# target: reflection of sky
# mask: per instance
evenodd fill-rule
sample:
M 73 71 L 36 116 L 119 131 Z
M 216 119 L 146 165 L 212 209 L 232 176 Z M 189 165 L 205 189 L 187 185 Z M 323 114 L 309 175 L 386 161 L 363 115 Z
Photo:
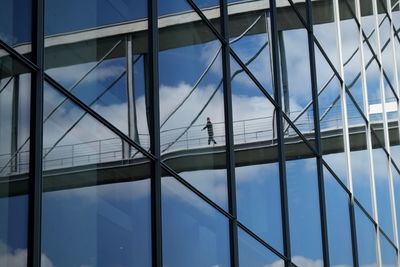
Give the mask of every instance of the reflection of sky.
M 163 243 L 163 262 L 165 266 L 177 267 L 182 266 L 182 267 L 191 266 L 195 267 L 212 266 L 225 267 L 230 266 L 229 243 L 229 228 L 228 219 L 180 184 L 173 177 L 164 177 L 162 181 Z
M 314 260 L 322 259 L 322 251 L 318 195 L 318 188 L 316 162 L 315 158 L 308 159 L 286 161 L 286 167 L 288 186 L 289 214 L 291 245 L 293 256 L 302 256 Z M 307 243 L 307 247 L 303 245 Z
M 148 180 L 122 183 L 44 193 L 43 200 L 42 250 L 57 267 L 68 266 L 151 266 L 150 193 L 150 185 Z
M 238 219 L 244 224 L 279 251 L 283 251 L 282 229 L 279 180 L 278 163 L 272 164 L 254 165 L 243 167 L 236 167 L 236 182 Z
M 355 207 L 355 215 L 357 235 L 358 257 L 359 262 L 360 266 L 377 266 L 376 256 L 375 237 L 375 231 L 374 227 L 372 223 L 358 207 Z

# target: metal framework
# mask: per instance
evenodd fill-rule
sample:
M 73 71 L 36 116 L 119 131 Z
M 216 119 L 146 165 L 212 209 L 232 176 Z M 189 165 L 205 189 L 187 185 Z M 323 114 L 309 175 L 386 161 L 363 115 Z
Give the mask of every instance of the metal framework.
M 162 159 L 160 128 L 163 124 L 160 122 L 159 67 L 159 32 L 157 8 L 157 0 L 148 0 L 148 42 L 147 51 L 148 87 L 150 94 L 150 152 L 137 142 L 136 126 L 130 125 L 130 135 L 126 134 L 93 110 L 90 104 L 86 104 L 52 77 L 45 73 L 44 56 L 44 0 L 33 0 L 32 58 L 28 59 L 0 39 L 0 47 L 31 71 L 32 78 L 31 93 L 29 192 L 28 266 L 39 267 L 41 259 L 41 242 L 43 175 L 42 158 L 52 151 L 43 152 L 43 88 L 46 81 L 59 92 L 116 135 L 129 147 L 133 148 L 150 160 L 152 166 L 151 189 L 151 205 L 152 265 L 159 267 L 163 266 L 162 191 L 161 179 L 165 172 L 174 178 L 229 220 L 230 252 L 231 266 L 239 267 L 239 252 L 238 229 L 241 229 L 276 256 L 284 261 L 286 266 L 295 266 L 291 246 L 289 201 L 286 168 L 285 133 L 289 127 L 295 131 L 299 138 L 311 152 L 316 161 L 319 205 L 323 259 L 324 266 L 331 266 L 328 230 L 324 169 L 328 170 L 348 197 L 353 261 L 354 266 L 359 266 L 356 216 L 355 211 L 358 207 L 375 228 L 375 232 L 378 266 L 383 266 L 380 240 L 384 239 L 391 245 L 398 256 L 399 248 L 396 213 L 395 193 L 400 193 L 400 188 L 396 190 L 392 171 L 399 172 L 400 168 L 393 159 L 390 149 L 390 136 L 389 123 L 386 113 L 384 81 L 386 81 L 396 98 L 397 105 L 399 108 L 399 86 L 396 74 L 396 84 L 391 84 L 382 63 L 382 52 L 387 46 L 382 47 L 379 37 L 380 25 L 378 18 L 377 0 L 373 1 L 374 29 L 376 33 L 378 51 L 374 51 L 368 35 L 364 32 L 361 20 L 360 1 L 355 0 L 356 12 L 351 12 L 351 18 L 357 25 L 359 33 L 359 48 L 362 60 L 362 69 L 358 77 L 362 78 L 362 85 L 364 108 L 359 107 L 344 76 L 345 60 L 342 55 L 342 44 L 339 21 L 341 10 L 338 3 L 344 4 L 352 11 L 348 0 L 333 0 L 339 51 L 340 64 L 339 69 L 332 62 L 314 33 L 313 24 L 313 6 L 315 1 L 308 0 L 302 1 L 287 0 L 287 6 L 301 23 L 301 27 L 307 32 L 307 41 L 310 67 L 314 134 L 311 138 L 299 129 L 287 113 L 289 103 L 287 97 L 282 104 L 282 93 L 287 91 L 287 73 L 280 73 L 287 68 L 281 64 L 287 61 L 282 49 L 283 37 L 279 31 L 279 15 L 277 1 L 270 0 L 265 11 L 270 21 L 270 45 L 272 54 L 273 84 L 274 95 L 272 97 L 242 59 L 230 46 L 229 6 L 226 0 L 220 0 L 221 33 L 193 0 L 185 0 L 221 44 L 223 83 L 227 181 L 228 189 L 228 211 L 222 208 L 206 195 L 184 179 Z M 231 73 L 231 57 L 237 62 L 244 72 L 273 106 L 276 125 L 282 229 L 283 253 L 264 240 L 238 219 L 235 168 L 235 153 L 231 80 L 235 74 Z M 348 184 L 345 184 L 323 158 L 322 140 L 320 123 L 323 116 L 319 111 L 319 100 L 320 93 L 317 82 L 316 49 L 320 51 L 324 59 L 333 71 L 332 77 L 336 78 L 341 85 L 340 100 L 342 104 L 344 149 L 347 161 Z M 367 62 L 364 51 L 365 47 L 369 48 L 380 70 L 380 95 L 382 100 L 384 143 L 379 145 L 388 158 L 389 188 L 394 237 L 389 236 L 382 228 L 378 219 L 378 214 L 372 152 L 375 147 L 371 141 L 377 130 L 372 128 L 368 107 L 367 85 L 365 72 L 371 61 Z M 371 176 L 372 214 L 360 203 L 353 191 L 353 182 L 351 174 L 349 121 L 346 101 L 351 102 L 359 112 L 367 128 L 366 132 Z M 390 22 L 392 47 L 394 52 L 394 42 L 400 41 L 399 34 L 392 20 L 392 8 L 384 11 Z M 127 40 L 128 56 L 132 54 L 132 40 L 130 36 Z M 132 57 L 129 58 L 127 70 L 132 72 Z M 128 77 L 129 88 L 133 86 L 132 73 Z M 129 107 L 134 106 L 134 96 L 130 96 Z M 385 5 L 391 7 L 391 1 L 387 0 Z M 13 152 L 18 153 L 20 149 L 15 146 Z M 394 73 L 397 73 L 397 62 L 395 65 Z M 119 44 L 118 42 L 109 53 Z M 306 18 L 302 10 L 306 11 Z M 131 117 L 136 115 L 131 112 Z

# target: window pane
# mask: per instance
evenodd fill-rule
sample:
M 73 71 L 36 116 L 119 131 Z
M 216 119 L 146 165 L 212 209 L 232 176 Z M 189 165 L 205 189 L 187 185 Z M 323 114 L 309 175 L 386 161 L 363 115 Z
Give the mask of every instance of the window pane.
M 389 267 L 393 267 L 398 266 L 398 262 L 395 248 L 393 247 L 383 235 L 380 235 L 380 242 L 381 254 L 382 266 Z
M 238 237 L 239 243 L 238 241 L 239 251 L 239 266 L 265 266 L 284 267 L 284 261 L 279 258 L 265 247 L 258 242 L 249 235 L 239 228 L 238 231 Z
M 45 72 L 53 78 L 82 101 L 89 106 L 131 138 L 146 149 L 149 149 L 149 101 L 147 65 L 148 58 L 147 53 L 147 1 L 106 1 L 88 0 L 83 4 L 75 0 L 60 3 L 54 0 L 46 0 L 45 19 L 46 38 L 45 43 Z M 51 117 L 52 113 L 47 114 Z
M 179 22 L 175 29 L 162 27 L 163 18 L 159 17 L 160 51 L 159 56 L 160 104 L 160 133 L 162 161 L 223 208 L 227 209 L 227 195 L 224 103 L 222 69 L 222 49 L 221 44 L 213 33 L 198 15 L 193 14 L 189 22 L 185 21 L 185 17 L 181 16 L 177 17 Z M 181 4 L 186 1 L 180 0 L 172 3 Z
M 360 266 L 364 267 L 371 266 L 377 266 L 376 251 L 376 247 L 375 228 L 371 221 L 365 215 L 358 206 L 355 206 L 355 214 L 356 226 L 358 259 Z
M 325 167 L 324 169 L 325 193 L 328 233 L 330 262 L 332 266 L 353 266 L 352 243 L 350 224 L 349 196 Z
M 290 231 L 292 257 L 293 261 L 296 265 L 301 266 L 312 264 L 322 264 L 323 257 L 322 253 L 319 200 L 318 183 L 316 160 L 313 154 L 291 128 L 291 135 L 285 137 L 286 171 L 287 178 L 288 196 Z
M 67 99 L 44 125 L 43 171 L 44 183 L 42 225 L 42 250 L 55 266 L 151 266 L 150 173 L 150 162 L 139 152 L 125 143 L 108 129 Z M 44 93 L 44 115 L 53 110 L 53 105 L 64 97 L 47 84 Z M 129 155 L 129 159 L 124 158 L 125 153 Z
M 0 39 L 9 45 L 14 47 L 18 52 L 23 53 L 30 53 L 31 47 L 30 43 L 32 40 L 32 0 L 4 0 L 1 2 L 0 17 Z
M 30 123 L 30 94 L 31 76 L 29 72 L 22 64 L 15 60 L 3 50 L 0 48 L 0 159 L 0 266 L 27 266 L 28 197 L 29 181 L 29 145 Z
M 217 266 L 226 267 L 230 266 L 229 225 L 228 219 L 223 216 L 217 211 L 202 200 L 192 192 L 187 189 L 174 178 L 165 174 L 162 179 L 162 206 L 163 250 L 163 262 L 165 266 L 185 267 L 188 266 L 198 267 L 207 266 Z

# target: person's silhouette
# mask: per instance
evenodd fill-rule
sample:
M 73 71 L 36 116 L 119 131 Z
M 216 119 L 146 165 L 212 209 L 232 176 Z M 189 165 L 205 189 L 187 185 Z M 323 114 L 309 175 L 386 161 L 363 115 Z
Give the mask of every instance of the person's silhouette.
M 210 143 L 212 140 L 214 144 L 218 144 L 217 143 L 214 139 L 213 125 L 212 124 L 209 117 L 207 117 L 207 122 L 203 129 L 201 130 L 205 130 L 207 127 L 208 137 L 208 145 L 210 145 Z

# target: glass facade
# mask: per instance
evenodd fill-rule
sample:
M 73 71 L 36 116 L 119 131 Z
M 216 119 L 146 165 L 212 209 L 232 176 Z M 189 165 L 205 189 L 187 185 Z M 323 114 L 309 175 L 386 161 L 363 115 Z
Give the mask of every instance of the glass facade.
M 0 3 L 0 266 L 11 267 L 177 266 L 236 267 L 302 267 L 399 266 L 400 210 L 400 5 L 398 0 L 91 0 L 84 1 L 28 0 L 6 0 Z

